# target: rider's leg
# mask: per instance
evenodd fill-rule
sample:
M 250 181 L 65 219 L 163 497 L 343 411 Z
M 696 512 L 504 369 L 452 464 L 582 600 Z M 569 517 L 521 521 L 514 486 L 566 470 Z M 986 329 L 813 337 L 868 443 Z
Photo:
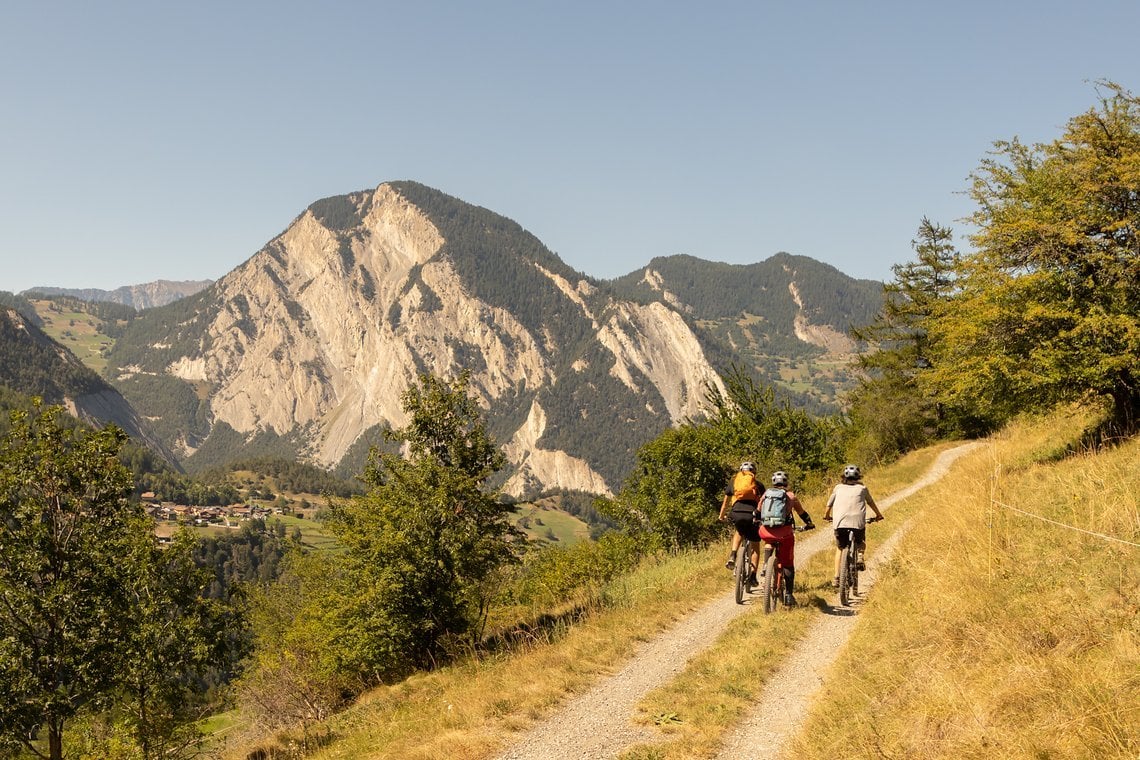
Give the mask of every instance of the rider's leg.
M 866 548 L 866 529 L 854 530 L 854 537 L 856 544 L 858 569 L 861 571 L 865 569 L 864 556 Z
M 777 549 L 777 558 L 782 568 L 784 584 L 784 604 L 791 607 L 796 603 L 793 595 L 795 574 L 794 565 L 794 553 L 795 539 L 794 528 L 790 526 L 784 526 L 773 531 L 781 539 Z
M 793 595 L 795 572 L 794 566 L 786 566 L 781 569 L 784 577 L 784 597 L 783 601 L 786 606 L 795 606 L 796 602 Z
M 733 569 L 735 566 L 735 558 L 742 540 L 741 534 L 737 531 L 733 535 L 730 552 L 725 565 L 727 569 Z

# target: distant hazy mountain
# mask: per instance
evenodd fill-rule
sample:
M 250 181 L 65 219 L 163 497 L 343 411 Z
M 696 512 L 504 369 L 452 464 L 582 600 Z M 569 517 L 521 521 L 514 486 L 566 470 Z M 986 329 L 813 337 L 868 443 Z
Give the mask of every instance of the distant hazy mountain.
M 159 280 L 153 282 L 120 287 L 113 290 L 91 289 L 75 289 L 41 286 L 25 290 L 22 294 L 38 293 L 49 296 L 62 295 L 73 297 L 88 301 L 107 301 L 127 305 L 139 310 L 166 305 L 200 291 L 212 284 L 212 280 L 181 281 Z
M 157 438 L 121 394 L 80 361 L 71 351 L 53 340 L 15 309 L 0 307 L 0 384 L 23 396 L 40 396 L 46 403 L 63 405 L 76 417 L 90 424 L 99 425 L 114 422 L 128 434 L 173 463 L 176 459 Z
M 636 448 L 670 425 L 699 414 L 706 383 L 720 384 L 717 371 L 739 357 L 738 349 L 760 354 L 787 345 L 795 356 L 822 356 L 819 335 L 838 341 L 855 311 L 845 311 L 843 286 L 868 287 L 806 258 L 787 257 L 761 267 L 770 297 L 751 299 L 759 286 L 739 275 L 712 282 L 708 303 L 698 282 L 728 267 L 685 257 L 655 260 L 650 268 L 610 283 L 576 272 L 515 222 L 417 183 L 398 182 L 315 202 L 252 258 L 198 294 L 140 314 L 129 323 L 109 356 L 108 375 L 192 470 L 244 454 L 297 456 L 330 466 L 347 459 L 356 465 L 380 429 L 405 425 L 400 396 L 422 371 L 450 378 L 464 370 L 512 464 L 503 489 L 519 496 L 556 488 L 600 492 L 615 489 L 633 465 Z M 709 304 L 727 298 L 721 312 Z

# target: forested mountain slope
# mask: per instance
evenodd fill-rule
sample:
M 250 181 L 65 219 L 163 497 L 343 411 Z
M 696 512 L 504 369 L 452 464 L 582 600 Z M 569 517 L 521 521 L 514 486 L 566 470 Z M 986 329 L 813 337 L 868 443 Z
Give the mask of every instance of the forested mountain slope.
M 63 404 L 73 415 L 90 424 L 102 425 L 112 421 L 133 438 L 173 461 L 173 456 L 154 435 L 148 425 L 116 390 L 80 361 L 66 348 L 55 342 L 29 319 L 15 309 L 0 307 L 0 384 L 23 397 L 39 396 L 48 404 Z

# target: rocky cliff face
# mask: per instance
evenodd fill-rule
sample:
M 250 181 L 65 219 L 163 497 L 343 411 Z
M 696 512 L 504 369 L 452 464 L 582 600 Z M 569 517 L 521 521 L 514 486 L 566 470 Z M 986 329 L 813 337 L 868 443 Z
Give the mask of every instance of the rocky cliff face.
M 504 220 L 418 186 L 388 185 L 315 204 L 257 254 L 213 285 L 192 316 L 180 321 L 178 338 L 155 340 L 146 358 L 118 368 L 121 380 L 139 373 L 182 379 L 204 396 L 211 426 L 224 423 L 248 439 L 267 431 L 300 441 L 301 455 L 327 465 L 336 464 L 362 433 L 375 425 L 403 426 L 401 393 L 425 371 L 447 378 L 469 371 L 471 387 L 505 445 L 512 469 L 505 491 L 517 495 L 558 488 L 605 493 L 617 487 L 616 477 L 631 464 L 635 444 L 699 411 L 703 384 L 720 382 L 682 316 L 662 303 L 643 305 L 608 297 L 593 281 L 548 258 L 540 262 L 516 251 L 534 244 Z M 489 296 L 504 285 L 491 273 L 479 274 L 509 258 L 525 295 Z M 474 263 L 471 252 L 493 237 L 496 242 L 489 259 Z M 445 231 L 438 222 L 464 215 L 467 226 Z M 192 456 L 202 441 L 185 440 L 181 455 Z M 434 202 L 432 214 L 408 197 L 409 193 Z

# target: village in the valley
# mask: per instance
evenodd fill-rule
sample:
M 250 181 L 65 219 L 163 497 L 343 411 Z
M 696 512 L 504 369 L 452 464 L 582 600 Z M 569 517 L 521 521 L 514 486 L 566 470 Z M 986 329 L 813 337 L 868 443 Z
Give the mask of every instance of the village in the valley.
M 306 517 L 305 510 L 294 506 L 262 505 L 241 502 L 228 505 L 202 506 L 183 504 L 160 500 L 154 492 L 146 491 L 139 496 L 146 513 L 155 520 L 155 532 L 159 542 L 167 542 L 178 528 L 183 525 L 198 528 L 228 529 L 237 530 L 244 524 L 255 519 L 265 520 L 271 517 L 289 515 L 300 520 Z

